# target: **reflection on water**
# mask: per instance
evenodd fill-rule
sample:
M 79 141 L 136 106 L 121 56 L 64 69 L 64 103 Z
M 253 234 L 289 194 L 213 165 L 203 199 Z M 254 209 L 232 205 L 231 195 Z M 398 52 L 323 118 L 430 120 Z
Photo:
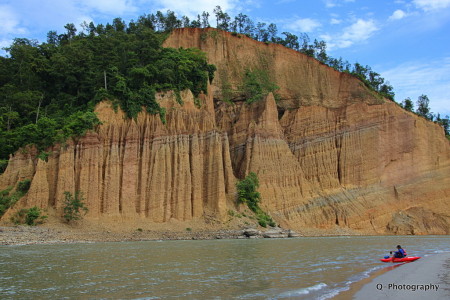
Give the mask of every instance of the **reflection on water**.
M 450 251 L 449 236 L 429 236 L 425 237 L 332 237 L 310 238 L 191 241 L 135 242 L 82 244 L 7 246 L 0 246 L 0 299 L 60 298 L 77 299 L 83 298 L 160 299 L 297 299 L 328 298 L 347 288 L 350 283 L 360 280 L 376 270 L 388 266 L 378 261 L 399 243 L 404 247 L 409 255 L 420 256 L 434 252 Z

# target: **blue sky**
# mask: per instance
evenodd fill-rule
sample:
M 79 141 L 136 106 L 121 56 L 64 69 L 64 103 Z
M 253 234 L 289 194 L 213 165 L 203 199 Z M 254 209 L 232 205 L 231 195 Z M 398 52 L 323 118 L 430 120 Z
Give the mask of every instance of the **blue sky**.
M 47 31 L 56 30 L 60 33 L 65 31 L 63 26 L 68 23 L 80 24 L 84 21 L 105 24 L 118 16 L 126 21 L 135 20 L 141 15 L 169 9 L 180 15 L 187 15 L 191 18 L 204 11 L 211 12 L 216 5 L 220 5 L 222 9 L 233 17 L 241 12 L 247 15 L 256 22 L 276 23 L 278 27 L 279 35 L 285 30 L 294 34 L 307 33 L 311 39 L 316 38 L 327 42 L 329 55 L 337 58 L 341 57 L 351 63 L 357 62 L 369 66 L 387 80 L 394 88 L 397 103 L 409 96 L 414 102 L 422 93 L 429 97 L 431 110 L 444 116 L 450 114 L 450 0 L 270 0 L 85 0 L 0 0 L 0 47 L 7 47 L 15 37 L 25 37 L 45 42 Z M 210 16 L 210 23 L 214 26 L 214 18 Z

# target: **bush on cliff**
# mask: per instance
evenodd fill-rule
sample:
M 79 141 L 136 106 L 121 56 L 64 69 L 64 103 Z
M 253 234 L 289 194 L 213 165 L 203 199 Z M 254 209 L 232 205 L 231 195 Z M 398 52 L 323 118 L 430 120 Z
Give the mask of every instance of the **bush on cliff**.
M 11 220 L 15 225 L 21 224 L 25 224 L 31 226 L 35 226 L 39 224 L 42 224 L 47 217 L 48 216 L 42 215 L 41 216 L 41 212 L 38 207 L 34 206 L 34 207 L 27 209 L 22 209 L 13 214 L 12 218 L 11 216 Z
M 65 190 L 64 195 L 65 199 L 64 200 L 64 206 L 63 210 L 64 212 L 63 216 L 64 220 L 68 223 L 74 220 L 79 220 L 88 212 L 88 208 L 85 206 L 84 199 L 81 191 L 75 191 L 75 195 L 71 195 L 73 194 Z
M 276 92 L 279 88 L 275 83 L 271 80 L 267 70 L 255 69 L 257 70 L 246 70 L 243 84 L 241 88 L 245 96 L 247 103 L 252 103 L 256 101 L 260 100 L 270 92 L 274 93 L 275 99 L 279 98 Z
M 18 182 L 17 187 L 11 194 L 12 189 L 13 191 L 13 186 L 11 186 L 4 190 L 0 191 L 0 216 L 1 218 L 6 211 L 6 210 L 11 207 L 21 198 L 27 193 L 29 189 L 31 184 L 31 180 L 29 179 L 25 179 L 25 180 Z
M 247 204 L 250 209 L 255 212 L 258 207 L 258 203 L 260 202 L 261 196 L 257 189 L 259 186 L 259 181 L 257 176 L 255 172 L 250 172 L 248 176 L 247 176 L 242 180 L 237 182 L 236 187 L 237 185 L 238 197 L 238 203 L 242 203 Z
M 242 203 L 247 205 L 256 215 L 259 225 L 263 227 L 267 227 L 267 225 L 274 227 L 276 225 L 272 218 L 259 207 L 261 196 L 257 189 L 259 186 L 259 181 L 256 173 L 252 172 L 242 180 L 237 182 L 238 202 L 240 204 Z

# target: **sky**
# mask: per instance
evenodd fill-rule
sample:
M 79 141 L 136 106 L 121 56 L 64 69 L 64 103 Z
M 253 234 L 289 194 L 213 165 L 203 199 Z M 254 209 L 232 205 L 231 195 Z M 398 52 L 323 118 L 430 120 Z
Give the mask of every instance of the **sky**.
M 0 48 L 9 46 L 15 37 L 34 39 L 45 43 L 47 31 L 55 30 L 59 33 L 65 32 L 64 25 L 72 22 L 81 30 L 82 21 L 106 24 L 118 16 L 127 22 L 145 14 L 155 13 L 159 10 L 164 12 L 170 9 L 180 17 L 184 15 L 193 18 L 204 11 L 212 12 L 217 4 L 232 17 L 240 13 L 246 14 L 255 22 L 275 23 L 278 28 L 278 35 L 285 31 L 298 35 L 306 32 L 311 39 L 324 40 L 327 44 L 327 53 L 333 57 L 370 66 L 373 71 L 377 72 L 394 87 L 396 101 L 401 102 L 408 97 L 415 103 L 420 95 L 427 95 L 430 100 L 431 112 L 450 116 L 450 0 L 263 0 L 73 0 L 0 0 Z M 211 26 L 215 26 L 214 17 L 210 17 Z

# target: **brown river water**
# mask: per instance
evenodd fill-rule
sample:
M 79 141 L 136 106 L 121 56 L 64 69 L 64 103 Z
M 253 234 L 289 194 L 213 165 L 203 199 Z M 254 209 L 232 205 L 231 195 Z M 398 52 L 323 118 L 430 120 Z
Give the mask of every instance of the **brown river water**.
M 378 261 L 398 244 L 402 245 L 411 256 L 423 256 L 450 251 L 450 236 L 376 236 L 372 237 L 307 237 L 282 239 L 164 241 L 132 242 L 0 246 L 0 299 L 215 299 L 329 299 L 348 289 L 350 284 L 358 282 L 389 265 Z

